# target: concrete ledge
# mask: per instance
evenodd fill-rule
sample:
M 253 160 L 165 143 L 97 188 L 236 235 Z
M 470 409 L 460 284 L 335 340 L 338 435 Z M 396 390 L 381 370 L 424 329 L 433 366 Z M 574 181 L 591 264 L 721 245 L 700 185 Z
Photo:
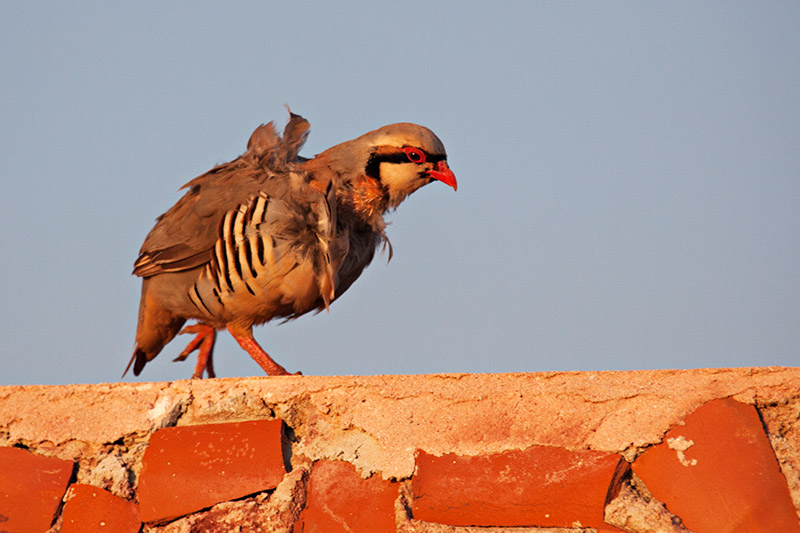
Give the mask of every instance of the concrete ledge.
M 660 443 L 666 433 L 711 399 L 730 398 L 756 407 L 785 475 L 796 506 L 800 501 L 798 452 L 800 447 L 800 368 L 755 368 L 608 372 L 564 372 L 504 374 L 460 374 L 345 377 L 294 376 L 89 385 L 0 387 L 0 446 L 24 448 L 34 453 L 76 462 L 74 481 L 102 488 L 126 500 L 135 501 L 142 456 L 152 433 L 160 428 L 281 418 L 286 426 L 286 462 L 309 465 L 321 459 L 350 462 L 364 479 L 373 474 L 396 483 L 414 476 L 416 454 L 478 456 L 529 448 L 534 445 L 619 454 L 631 463 L 645 448 Z

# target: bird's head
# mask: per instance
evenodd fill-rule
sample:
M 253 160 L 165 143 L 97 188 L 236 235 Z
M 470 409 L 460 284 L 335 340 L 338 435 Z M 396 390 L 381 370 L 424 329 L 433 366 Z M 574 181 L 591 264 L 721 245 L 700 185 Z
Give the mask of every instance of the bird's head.
M 447 164 L 445 148 L 440 139 L 429 129 L 412 123 L 396 123 L 379 128 L 350 141 L 334 146 L 315 158 L 323 162 L 340 177 L 344 186 L 353 189 L 376 186 L 383 198 L 381 213 L 385 209 L 395 208 L 409 195 L 421 187 L 433 181 L 439 181 L 457 189 L 457 182 L 454 174 Z
M 385 186 L 390 196 L 390 203 L 394 208 L 407 196 L 424 185 L 437 180 L 457 189 L 457 182 L 454 174 L 448 166 L 445 148 L 440 139 L 430 129 L 406 122 L 389 125 L 368 133 L 352 142 L 361 142 L 368 148 L 369 154 L 363 170 L 366 175 L 375 179 Z

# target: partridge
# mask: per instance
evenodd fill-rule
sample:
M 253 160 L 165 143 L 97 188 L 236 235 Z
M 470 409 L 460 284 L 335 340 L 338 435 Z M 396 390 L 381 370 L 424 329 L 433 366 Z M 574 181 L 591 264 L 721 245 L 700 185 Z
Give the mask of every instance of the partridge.
M 284 375 L 288 372 L 265 352 L 252 336 L 252 327 L 277 318 L 288 320 L 326 308 L 347 290 L 373 258 L 378 247 L 390 245 L 385 234 L 384 215 L 421 187 L 435 180 L 457 189 L 456 178 L 448 166 L 444 145 L 430 129 L 411 123 L 391 124 L 335 146 L 308 160 L 298 155 L 309 133 L 309 122 L 292 112 L 281 137 L 272 122 L 256 128 L 249 140 L 246 152 L 232 161 L 217 166 L 183 186 L 186 194 L 155 222 L 141 249 L 132 273 L 143 278 L 135 348 L 125 373 L 132 367 L 136 376 L 178 333 L 192 333 L 196 335 L 176 360 L 184 360 L 196 349 L 199 355 L 192 377 L 215 376 L 212 356 L 217 330 L 226 329 L 268 375 Z M 183 329 L 187 319 L 197 322 Z

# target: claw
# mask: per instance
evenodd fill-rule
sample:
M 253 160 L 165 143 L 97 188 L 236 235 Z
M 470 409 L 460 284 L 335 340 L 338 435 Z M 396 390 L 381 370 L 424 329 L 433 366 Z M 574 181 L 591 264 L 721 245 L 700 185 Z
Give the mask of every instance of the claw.
M 183 328 L 178 334 L 193 333 L 197 335 L 173 361 L 184 361 L 193 351 L 198 350 L 198 359 L 191 379 L 202 379 L 204 371 L 210 379 L 216 377 L 213 367 L 213 349 L 216 338 L 216 331 L 213 327 L 203 324 L 194 324 Z

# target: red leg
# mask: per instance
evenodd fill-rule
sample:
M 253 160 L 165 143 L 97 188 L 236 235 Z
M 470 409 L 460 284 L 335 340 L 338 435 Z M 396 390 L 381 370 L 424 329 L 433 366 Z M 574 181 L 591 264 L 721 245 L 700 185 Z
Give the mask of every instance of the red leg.
M 184 350 L 172 361 L 177 362 L 185 360 L 193 351 L 197 350 L 204 338 L 204 336 L 199 325 L 193 325 L 183 328 L 178 334 L 197 333 L 196 337 L 188 343 Z
M 213 367 L 213 349 L 216 338 L 216 330 L 210 326 L 202 324 L 195 324 L 182 329 L 178 334 L 191 333 L 196 333 L 196 337 L 190 342 L 174 361 L 181 361 L 186 359 L 194 350 L 198 350 L 198 357 L 192 378 L 195 379 L 202 379 L 204 370 L 210 379 L 216 377 Z
M 267 375 L 291 375 L 285 369 L 271 358 L 260 346 L 254 338 L 250 327 L 244 327 L 233 324 L 228 324 L 227 329 L 240 345 L 261 367 Z
M 198 359 L 193 376 L 198 374 L 201 379 L 202 377 L 203 370 L 202 366 L 204 366 L 208 378 L 217 378 L 213 366 L 213 348 L 214 344 L 213 340 L 205 358 L 202 350 L 198 354 Z M 205 361 L 201 365 L 201 359 L 205 359 Z

